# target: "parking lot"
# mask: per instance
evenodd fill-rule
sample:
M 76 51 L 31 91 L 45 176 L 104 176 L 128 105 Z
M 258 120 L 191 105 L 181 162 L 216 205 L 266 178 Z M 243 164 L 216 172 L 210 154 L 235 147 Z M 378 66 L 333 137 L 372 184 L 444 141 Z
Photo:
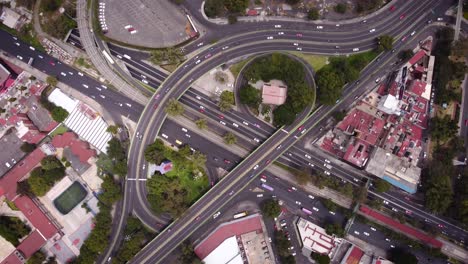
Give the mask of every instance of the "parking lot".
M 134 45 L 154 48 L 172 46 L 181 42 L 189 38 L 189 22 L 185 15 L 179 8 L 168 1 L 134 0 L 135 1 L 113 0 L 99 1 L 99 6 L 98 17 L 101 28 L 107 37 L 123 42 Z

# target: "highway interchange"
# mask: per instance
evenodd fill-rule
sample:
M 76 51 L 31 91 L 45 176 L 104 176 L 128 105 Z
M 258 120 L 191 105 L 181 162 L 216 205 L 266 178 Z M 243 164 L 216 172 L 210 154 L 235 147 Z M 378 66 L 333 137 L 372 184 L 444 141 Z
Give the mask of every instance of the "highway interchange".
M 404 3 L 397 3 L 397 8 L 406 11 L 406 18 L 400 22 L 399 17 L 402 12 L 385 13 L 383 18 L 378 16 L 367 21 L 337 27 L 333 25 L 325 26 L 322 32 L 318 32 L 308 23 L 260 23 L 254 26 L 256 32 L 239 34 L 227 39 L 223 39 L 209 48 L 205 48 L 196 58 L 189 59 L 178 70 L 168 77 L 147 65 L 141 66 L 137 59 L 145 59 L 145 54 L 111 47 L 113 53 L 131 54 L 132 60 L 125 61 L 137 70 L 131 70 L 132 77 L 137 77 L 138 72 L 143 72 L 152 87 L 160 87 L 156 93 L 160 95 L 158 100 L 151 100 L 144 110 L 142 106 L 109 89 L 98 90 L 101 84 L 85 75 L 81 76 L 73 69 L 57 62 L 54 66 L 50 63 L 53 59 L 30 49 L 24 44 L 17 46 L 11 36 L 1 31 L 0 39 L 11 38 L 11 41 L 2 42 L 0 48 L 15 56 L 21 54 L 24 62 L 29 57 L 34 57 L 35 61 L 33 66 L 51 75 L 58 76 L 59 80 L 83 92 L 102 104 L 111 113 L 120 113 L 134 120 L 140 119 L 137 131 L 144 135 L 141 141 L 137 139 L 133 140 L 130 151 L 128 182 L 125 185 L 125 195 L 120 225 L 124 224 L 126 215 L 134 209 L 141 218 L 168 221 L 167 217 L 157 217 L 152 215 L 145 198 L 145 182 L 137 180 L 146 177 L 146 173 L 142 168 L 143 160 L 141 155 L 145 146 L 153 141 L 166 128 L 161 126 L 165 120 L 164 105 L 170 97 L 179 98 L 189 86 L 191 82 L 218 65 L 222 64 L 231 59 L 253 53 L 262 53 L 278 50 L 295 50 L 294 42 L 299 42 L 303 52 L 330 54 L 338 54 L 351 53 L 356 46 L 362 51 L 375 47 L 374 37 L 386 33 L 400 38 L 413 30 L 420 31 L 426 26 L 426 21 L 440 15 L 429 12 L 431 8 L 444 11 L 451 4 L 443 1 L 412 1 Z M 299 124 L 279 130 L 273 136 L 274 129 L 261 124 L 261 129 L 253 129 L 256 120 L 246 120 L 251 126 L 242 125 L 241 118 L 232 111 L 223 114 L 229 128 L 252 140 L 244 142 L 245 147 L 253 149 L 257 147 L 256 151 L 243 161 L 223 180 L 214 186 L 202 199 L 209 202 L 198 202 L 180 219 L 175 222 L 152 242 L 135 258 L 134 263 L 154 263 L 161 260 L 179 243 L 204 222 L 193 221 L 198 216 L 207 220 L 226 202 L 226 197 L 233 197 L 255 178 L 250 176 L 259 174 L 267 165 L 266 160 L 274 160 L 288 149 L 280 146 L 294 146 L 284 155 L 280 157 L 280 161 L 298 166 L 304 166 L 310 163 L 317 167 L 323 167 L 323 157 L 316 153 L 310 153 L 311 159 L 306 158 L 301 144 L 295 143 L 302 134 L 296 130 Z M 320 128 L 326 120 L 321 118 L 336 109 L 347 108 L 378 77 L 385 75 L 383 71 L 377 73 L 377 69 L 389 69 L 389 64 L 395 60 L 395 54 L 387 53 L 381 56 L 381 63 L 374 63 L 363 71 L 360 85 L 351 84 L 346 87 L 346 95 L 338 105 L 331 107 L 321 107 L 302 124 L 308 129 L 304 136 L 320 134 Z M 447 225 L 447 233 L 456 237 L 466 237 L 466 233 L 456 228 L 446 221 L 427 213 L 404 200 L 386 194 L 382 197 L 403 209 L 409 209 L 419 217 Z M 355 171 L 334 167 L 332 174 L 352 182 L 364 175 Z M 196 91 L 189 90 L 181 99 L 187 108 L 197 108 Z M 219 112 L 213 102 L 203 98 L 207 116 L 218 122 Z M 191 51 L 197 48 L 199 41 L 185 49 Z M 174 128 L 169 130 L 171 134 L 181 128 L 173 123 Z M 378 29 L 374 35 L 369 33 L 370 27 Z M 405 44 L 398 40 L 396 45 L 397 49 Z M 262 143 L 259 147 L 254 138 L 259 138 Z M 238 160 L 242 157 L 230 156 L 232 161 Z M 272 24 L 281 24 L 281 29 L 274 28 Z M 231 123 L 238 123 L 241 128 L 233 127 Z M 274 41 L 266 40 L 269 36 L 274 36 Z M 203 60 L 198 65 L 194 64 L 197 59 Z M 211 54 L 210 59 L 205 59 L 206 54 Z M 258 163 L 259 167 L 255 171 L 253 167 Z M 239 23 L 233 30 L 243 25 Z M 226 153 L 219 158 L 231 155 Z M 68 76 L 61 76 L 62 71 Z M 336 45 L 341 46 L 337 52 Z M 202 143 L 199 149 L 203 152 Z M 276 35 L 282 31 L 284 35 Z

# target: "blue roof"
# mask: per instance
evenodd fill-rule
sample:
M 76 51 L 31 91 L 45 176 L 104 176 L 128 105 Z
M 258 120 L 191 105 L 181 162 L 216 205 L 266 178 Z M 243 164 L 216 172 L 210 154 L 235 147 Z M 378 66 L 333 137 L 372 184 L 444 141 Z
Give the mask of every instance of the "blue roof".
M 399 181 L 394 179 L 394 178 L 384 175 L 383 179 L 390 183 L 391 184 L 411 194 L 412 194 L 416 193 L 417 189 L 417 185 L 413 184 L 408 183 L 410 182 L 403 181 Z

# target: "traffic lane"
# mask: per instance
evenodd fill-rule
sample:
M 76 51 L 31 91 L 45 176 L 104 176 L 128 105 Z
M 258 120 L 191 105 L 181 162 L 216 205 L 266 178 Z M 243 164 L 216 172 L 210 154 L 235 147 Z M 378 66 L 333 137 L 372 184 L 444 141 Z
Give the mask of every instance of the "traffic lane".
M 274 133 L 277 129 L 271 125 L 266 123 L 262 122 L 255 117 L 249 115 L 247 116 L 233 109 L 223 112 L 223 115 L 230 118 L 234 122 L 241 124 L 255 131 L 266 135 L 270 135 Z M 217 103 L 213 99 L 199 91 L 194 88 L 190 88 L 183 96 L 193 101 L 198 101 L 204 104 L 204 106 L 210 108 L 219 110 Z
M 0 48 L 13 56 L 21 56 L 23 62 L 27 63 L 30 57 L 34 59 L 34 60 L 31 66 L 39 70 L 52 76 L 56 76 L 59 81 L 64 83 L 92 98 L 105 107 L 110 112 L 117 112 L 134 120 L 138 120 L 139 115 L 143 108 L 143 106 L 120 94 L 109 89 L 105 89 L 101 86 L 103 84 L 85 75 L 81 76 L 80 72 L 69 66 L 46 54 L 34 49 L 31 49 L 29 45 L 19 40 L 15 40 L 11 35 L 4 31 L 0 30 L 0 39 L 6 40 L 0 43 Z M 132 107 L 128 107 L 124 104 L 129 103 Z M 127 107 L 121 107 L 118 104 L 123 104 Z M 87 85 L 89 88 L 85 88 L 83 84 Z M 95 88 L 99 87 L 100 91 Z
M 126 54 L 122 54 L 111 50 L 111 55 L 114 56 L 122 61 L 127 67 L 131 67 L 137 70 L 145 73 L 149 76 L 153 76 L 152 77 L 160 82 L 164 81 L 167 77 L 168 76 L 167 74 L 152 66 L 146 63 L 142 60 L 136 60 Z
M 155 79 L 150 75 L 146 75 L 141 73 L 141 72 L 136 69 L 132 67 L 127 67 L 128 72 L 129 72 L 131 77 L 135 79 L 135 80 L 143 83 L 155 89 L 159 88 L 159 87 L 161 83 L 160 81 Z

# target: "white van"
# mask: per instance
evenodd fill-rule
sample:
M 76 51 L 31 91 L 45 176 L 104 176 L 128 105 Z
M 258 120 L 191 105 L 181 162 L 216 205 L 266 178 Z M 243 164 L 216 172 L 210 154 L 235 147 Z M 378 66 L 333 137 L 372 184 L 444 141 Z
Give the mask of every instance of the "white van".
M 359 51 L 359 48 L 354 48 L 353 51 Z

